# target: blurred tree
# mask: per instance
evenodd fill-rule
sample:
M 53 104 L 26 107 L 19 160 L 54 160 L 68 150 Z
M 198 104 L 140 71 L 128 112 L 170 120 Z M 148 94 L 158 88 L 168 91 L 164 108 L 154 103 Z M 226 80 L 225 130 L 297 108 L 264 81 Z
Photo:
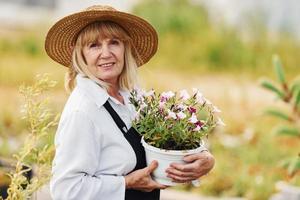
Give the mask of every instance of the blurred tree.
M 133 12 L 138 15 L 150 21 L 160 34 L 172 33 L 183 34 L 187 36 L 194 33 L 198 33 L 205 29 L 209 26 L 208 14 L 205 8 L 201 6 L 192 4 L 187 0 L 145 0 L 134 8 Z

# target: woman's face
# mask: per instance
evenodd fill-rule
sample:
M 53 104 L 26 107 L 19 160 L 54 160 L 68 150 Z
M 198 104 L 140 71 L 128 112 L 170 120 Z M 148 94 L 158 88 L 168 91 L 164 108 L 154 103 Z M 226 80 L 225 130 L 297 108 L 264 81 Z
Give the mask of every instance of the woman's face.
M 83 47 L 83 54 L 86 60 L 89 71 L 97 78 L 103 81 L 114 85 L 118 85 L 118 79 L 123 69 L 124 65 L 124 55 L 125 49 L 124 44 L 121 40 L 114 38 L 109 38 L 103 39 L 99 38 L 98 42 L 90 43 Z

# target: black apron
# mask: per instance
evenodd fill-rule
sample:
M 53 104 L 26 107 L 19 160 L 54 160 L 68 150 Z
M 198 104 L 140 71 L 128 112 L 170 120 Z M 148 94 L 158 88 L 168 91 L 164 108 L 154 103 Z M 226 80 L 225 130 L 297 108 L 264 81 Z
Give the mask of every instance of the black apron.
M 137 163 L 135 167 L 132 171 L 138 170 L 146 167 L 146 163 L 145 152 L 143 147 L 141 143 L 141 137 L 137 131 L 132 127 L 128 130 L 125 124 L 118 114 L 117 113 L 112 107 L 108 101 L 104 104 L 104 106 L 111 116 L 120 130 L 121 130 L 124 136 L 129 143 L 132 147 L 135 153 L 136 157 Z M 131 189 L 126 189 L 125 196 L 125 200 L 159 200 L 160 196 L 160 190 L 156 189 L 151 192 L 145 192 L 137 190 Z

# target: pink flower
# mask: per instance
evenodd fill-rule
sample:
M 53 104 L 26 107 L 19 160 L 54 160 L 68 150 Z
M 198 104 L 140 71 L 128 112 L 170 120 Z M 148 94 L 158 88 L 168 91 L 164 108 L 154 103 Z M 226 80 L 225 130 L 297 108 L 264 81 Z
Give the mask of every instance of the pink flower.
M 190 98 L 190 96 L 186 90 L 181 90 L 179 95 L 181 99 L 185 100 L 184 101 Z
M 193 93 L 195 94 L 199 92 L 200 91 L 196 88 L 192 88 Z
M 206 100 L 203 95 L 203 94 L 198 92 L 196 95 L 196 102 L 200 104 L 204 104 L 206 101 Z
M 178 109 L 182 111 L 186 110 L 187 108 L 187 106 L 183 104 L 179 104 L 177 105 L 177 109 Z
M 165 103 L 167 100 L 167 98 L 162 96 L 160 98 L 160 103 Z
M 165 101 L 160 101 L 159 104 L 159 108 L 163 109 L 165 104 Z
M 192 90 L 194 94 L 194 95 L 196 98 L 196 102 L 200 104 L 204 104 L 205 103 L 205 99 L 203 95 L 197 88 L 193 88 Z
M 200 130 L 201 130 L 201 129 L 204 124 L 200 119 L 199 121 L 198 121 L 195 123 L 193 124 L 197 126 L 192 130 L 196 132 Z
M 167 118 L 170 118 L 177 119 L 177 117 L 175 113 L 169 110 L 168 109 L 168 114 Z
M 208 105 L 212 105 L 212 102 L 209 100 L 205 98 L 204 99 L 206 104 Z
M 177 117 L 180 119 L 182 119 L 186 118 L 186 114 L 181 111 L 182 112 L 177 113 Z
M 145 100 L 144 99 L 145 91 L 143 89 L 137 88 L 135 89 L 136 93 L 136 100 L 141 101 Z
M 196 109 L 192 107 L 188 107 L 188 111 L 193 114 L 194 113 L 196 113 Z
M 197 117 L 195 113 L 192 113 L 192 115 L 190 119 L 189 117 L 189 122 L 190 122 L 194 124 L 198 122 L 198 121 Z
M 171 91 L 167 91 L 169 92 L 163 92 L 161 95 L 161 97 L 167 100 L 175 96 L 175 93 Z
M 200 130 L 201 130 L 201 126 L 198 126 L 197 124 L 196 128 L 193 129 L 194 132 L 196 132 Z
M 204 123 L 200 120 L 201 121 L 196 122 L 195 125 L 198 126 L 202 127 Z

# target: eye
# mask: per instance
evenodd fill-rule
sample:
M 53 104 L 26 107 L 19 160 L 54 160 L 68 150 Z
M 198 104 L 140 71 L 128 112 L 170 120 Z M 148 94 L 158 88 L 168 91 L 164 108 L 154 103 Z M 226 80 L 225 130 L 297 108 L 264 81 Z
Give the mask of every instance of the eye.
M 91 43 L 87 46 L 90 48 L 95 48 L 99 46 L 99 44 L 95 43 Z
M 119 45 L 120 44 L 120 40 L 118 39 L 112 39 L 111 38 L 110 43 L 114 45 Z

